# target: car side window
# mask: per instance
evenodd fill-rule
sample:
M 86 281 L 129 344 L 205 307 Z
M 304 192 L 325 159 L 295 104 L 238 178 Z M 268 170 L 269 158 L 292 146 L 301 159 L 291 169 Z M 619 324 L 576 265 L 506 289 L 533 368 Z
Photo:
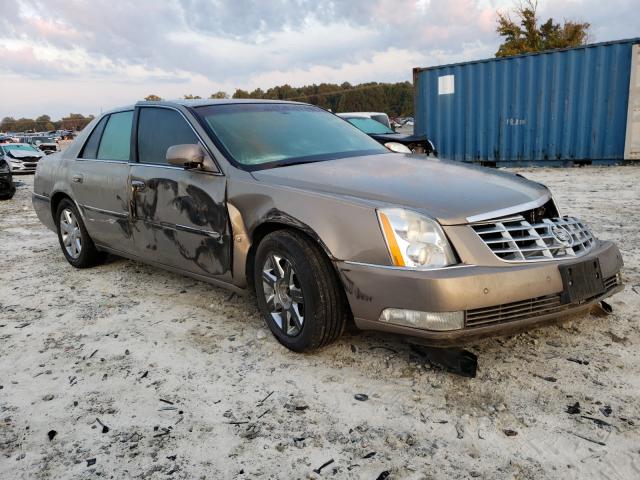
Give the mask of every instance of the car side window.
M 107 122 L 101 139 L 99 145 L 97 159 L 104 160 L 129 161 L 130 157 L 131 130 L 133 117 L 133 111 L 125 111 L 111 114 Z
M 139 163 L 156 164 L 166 164 L 166 153 L 169 146 L 184 144 L 196 144 L 200 141 L 190 126 L 180 113 L 174 110 L 164 108 L 142 107 L 139 112 L 137 146 L 138 150 L 138 159 Z
M 89 159 L 97 159 L 97 155 L 99 143 L 105 126 L 109 116 L 109 114 L 101 119 L 92 132 L 86 142 L 80 155 L 80 158 Z

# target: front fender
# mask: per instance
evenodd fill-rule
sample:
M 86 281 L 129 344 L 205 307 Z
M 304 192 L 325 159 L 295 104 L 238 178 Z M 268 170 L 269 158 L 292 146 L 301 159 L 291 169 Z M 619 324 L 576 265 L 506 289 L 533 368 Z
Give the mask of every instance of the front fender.
M 261 182 L 242 180 L 230 180 L 228 184 L 228 203 L 236 209 L 241 216 L 249 241 L 253 238 L 253 234 L 258 227 L 266 222 L 278 223 L 302 230 L 317 240 L 332 260 L 351 261 L 383 265 L 390 265 L 390 258 L 378 222 L 374 206 L 351 201 L 343 197 L 289 187 L 269 185 Z

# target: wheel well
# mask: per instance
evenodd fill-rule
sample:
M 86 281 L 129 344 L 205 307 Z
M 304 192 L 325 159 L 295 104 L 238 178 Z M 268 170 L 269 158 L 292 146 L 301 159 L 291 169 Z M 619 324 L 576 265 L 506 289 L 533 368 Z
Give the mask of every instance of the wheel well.
M 66 193 L 62 192 L 56 192 L 51 198 L 51 209 L 52 217 L 55 222 L 57 208 L 60 203 L 64 198 L 68 198 L 69 200 L 73 200 Z
M 258 246 L 267 235 L 278 230 L 291 230 L 303 235 L 319 248 L 324 254 L 330 262 L 337 276 L 338 280 L 340 278 L 333 262 L 331 262 L 331 256 L 324 245 L 316 238 L 304 230 L 290 225 L 274 222 L 267 222 L 258 226 L 254 231 L 252 235 L 252 241 L 251 246 L 247 255 L 246 264 L 246 274 L 247 284 L 250 290 L 254 291 L 254 284 L 253 280 L 254 270 L 255 256 Z

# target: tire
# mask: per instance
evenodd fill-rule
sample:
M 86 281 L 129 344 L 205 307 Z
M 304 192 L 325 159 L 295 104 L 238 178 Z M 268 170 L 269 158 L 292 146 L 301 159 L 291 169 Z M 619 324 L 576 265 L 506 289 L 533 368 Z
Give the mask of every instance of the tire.
M 298 352 L 306 352 L 325 346 L 338 338 L 344 330 L 348 314 L 344 292 L 328 259 L 316 244 L 302 234 L 291 230 L 279 230 L 266 236 L 258 246 L 255 258 L 254 273 L 254 282 L 258 306 L 270 330 L 280 343 L 291 350 Z M 292 268 L 293 274 L 287 273 L 288 265 Z
M 94 243 L 90 237 L 79 213 L 74 203 L 65 197 L 60 203 L 57 208 L 55 221 L 60 245 L 63 253 L 68 262 L 73 266 L 77 268 L 88 268 L 99 264 L 105 259 L 105 254 L 97 250 Z

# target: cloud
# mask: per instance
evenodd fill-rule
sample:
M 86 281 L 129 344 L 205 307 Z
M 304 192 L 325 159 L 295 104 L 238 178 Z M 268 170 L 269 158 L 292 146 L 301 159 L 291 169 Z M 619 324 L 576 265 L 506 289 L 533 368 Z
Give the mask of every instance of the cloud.
M 266 88 L 286 81 L 294 86 L 309 83 L 411 80 L 411 68 L 492 56 L 499 42 L 495 32 L 495 12 L 497 8 L 512 6 L 511 0 L 268 0 L 139 0 L 130 2 L 105 0 L 0 0 L 0 74 L 3 86 L 22 79 L 65 83 L 65 87 L 93 82 L 101 88 L 101 95 L 114 101 L 135 102 L 139 87 L 168 98 L 187 93 L 207 94 L 222 89 L 231 92 L 236 88 Z M 592 0 L 567 0 L 541 3 L 542 13 L 558 19 L 575 17 L 591 22 L 596 41 L 631 36 L 635 29 L 634 0 L 611 0 L 605 4 Z M 4 108 L 28 108 L 30 100 L 12 100 Z M 75 110 L 96 107 L 69 98 Z M 38 112 L 53 100 L 39 99 Z

